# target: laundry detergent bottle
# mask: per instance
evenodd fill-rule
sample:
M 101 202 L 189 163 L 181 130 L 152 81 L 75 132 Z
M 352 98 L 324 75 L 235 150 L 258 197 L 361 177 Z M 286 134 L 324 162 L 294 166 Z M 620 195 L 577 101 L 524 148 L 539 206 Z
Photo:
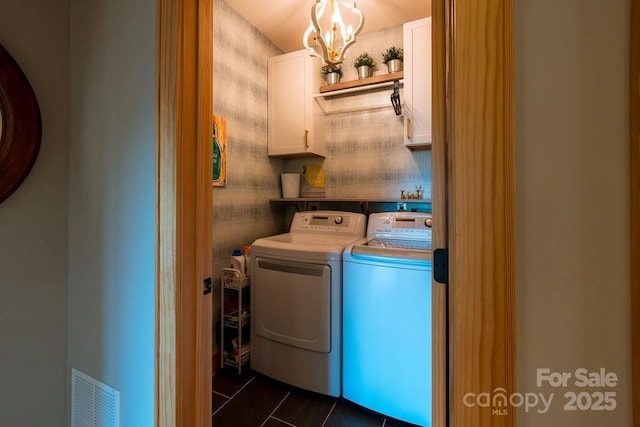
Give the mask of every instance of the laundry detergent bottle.
M 239 277 L 245 277 L 246 272 L 245 265 L 245 258 L 240 247 L 233 250 L 231 257 L 231 268 L 239 271 Z

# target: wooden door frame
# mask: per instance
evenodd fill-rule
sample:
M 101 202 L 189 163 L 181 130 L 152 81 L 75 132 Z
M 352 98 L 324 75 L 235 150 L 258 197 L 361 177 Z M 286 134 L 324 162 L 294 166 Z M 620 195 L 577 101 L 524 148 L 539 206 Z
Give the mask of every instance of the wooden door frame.
M 515 414 L 497 418 L 488 411 L 463 406 L 462 394 L 469 392 L 489 392 L 499 386 L 513 392 L 515 383 L 514 264 L 513 220 L 513 103 L 512 0 L 489 0 L 480 5 L 470 0 L 437 0 L 434 17 L 434 54 L 444 58 L 447 63 L 434 71 L 434 140 L 442 142 L 442 149 L 435 148 L 434 153 L 434 178 L 449 183 L 447 188 L 434 188 L 434 217 L 448 218 L 448 227 L 435 230 L 434 243 L 445 242 L 450 251 L 449 320 L 449 388 L 448 425 L 481 427 L 515 424 Z M 194 332 L 198 326 L 198 318 L 207 315 L 200 305 L 199 292 L 189 292 L 200 280 L 197 264 L 205 262 L 197 254 L 197 241 L 210 246 L 210 237 L 195 225 L 206 210 L 189 197 L 189 188 L 198 184 L 196 177 L 187 166 L 197 164 L 196 141 L 209 139 L 209 120 L 198 122 L 197 117 L 211 117 L 212 43 L 211 0 L 158 0 L 158 145 L 157 362 L 156 424 L 161 426 L 184 425 L 210 425 L 210 376 L 211 362 L 199 356 L 205 341 Z M 463 101 L 468 98 L 476 100 L 472 106 Z M 455 93 L 464 93 L 464 97 L 456 100 Z M 464 55 L 471 48 L 477 55 Z M 487 163 L 478 169 L 478 159 Z
M 515 364 L 513 203 L 513 1 L 495 1 L 486 6 L 503 18 L 488 23 L 489 9 L 474 16 L 476 3 L 457 0 L 434 0 L 434 57 L 441 58 L 443 65 L 434 69 L 434 140 L 443 142 L 433 146 L 434 181 L 450 179 L 450 187 L 434 188 L 434 218 L 451 215 L 448 229 L 434 230 L 434 245 L 449 246 L 451 257 L 449 296 L 450 387 L 447 425 L 464 426 L 515 425 L 515 416 L 498 417 L 462 406 L 461 394 L 474 391 L 492 391 L 494 386 L 503 386 L 511 392 L 515 387 Z M 192 278 L 178 267 L 189 248 L 178 231 L 189 226 L 183 223 L 181 197 L 177 181 L 185 171 L 177 162 L 182 154 L 178 144 L 184 134 L 209 131 L 193 123 L 187 126 L 177 124 L 184 105 L 199 104 L 204 117 L 210 117 L 211 102 L 206 100 L 207 90 L 196 100 L 179 100 L 180 87 L 191 84 L 179 69 L 198 67 L 200 84 L 207 86 L 205 75 L 212 62 L 213 51 L 206 41 L 212 34 L 212 21 L 206 18 L 212 11 L 204 11 L 195 21 L 193 15 L 178 13 L 182 3 L 177 0 L 158 0 L 158 164 L 157 343 L 156 425 L 188 425 L 186 412 L 201 413 L 203 409 L 183 402 L 195 402 L 195 392 L 177 379 L 184 373 L 193 378 L 198 367 L 181 366 L 198 352 L 184 344 L 190 341 L 178 336 L 179 325 L 185 325 L 185 301 L 178 298 L 180 288 Z M 633 406 L 634 426 L 640 426 L 640 254 L 640 0 L 631 0 L 630 87 L 630 183 Z M 496 161 L 483 173 L 475 172 L 483 190 L 498 198 L 487 210 L 478 198 L 464 192 L 460 194 L 459 182 L 466 166 L 476 158 L 472 154 L 479 151 Z M 466 108 L 454 94 L 467 89 L 484 100 L 496 95 L 498 125 L 476 136 L 477 129 L 486 118 L 479 108 Z M 475 255 L 491 267 L 491 274 L 466 283 L 465 264 Z M 493 66 L 500 76 L 498 81 L 484 82 L 462 73 L 468 64 L 474 71 L 478 65 Z M 471 46 L 481 53 L 495 47 L 494 55 L 466 57 L 461 52 Z M 199 54 L 181 55 L 178 40 L 186 47 L 190 42 L 199 47 Z M 468 224 L 461 207 L 478 208 Z M 482 230 L 478 239 L 464 242 L 475 226 Z M 488 330 L 489 339 L 474 339 L 487 336 L 476 329 L 481 325 Z M 499 219 L 505 220 L 506 227 L 495 236 L 490 234 L 501 227 Z M 182 33 L 189 29 L 197 28 L 199 35 Z M 491 83 L 485 93 L 477 93 L 485 83 Z M 481 24 L 488 24 L 494 31 L 486 31 Z M 500 144 L 492 148 L 492 136 Z M 491 174 L 499 179 L 483 181 Z M 485 40 L 490 32 L 497 38 Z M 499 282 L 490 283 L 497 273 Z M 444 162 L 445 149 L 450 161 Z
M 210 161 L 211 157 L 212 79 L 213 46 L 212 41 L 212 0 L 157 0 L 157 171 L 156 336 L 156 426 L 211 426 L 212 360 L 212 294 L 204 294 L 204 280 L 212 276 Z
M 631 340 L 632 397 L 633 427 L 640 427 L 640 0 L 631 0 L 629 58 L 629 154 L 630 240 L 630 270 Z
M 514 425 L 514 414 L 498 419 L 461 405 L 461 394 L 475 390 L 492 390 L 498 385 L 510 389 L 515 382 L 513 305 L 514 263 L 513 228 L 513 179 L 512 18 L 511 1 L 491 1 L 482 15 L 475 17 L 474 2 L 439 0 L 434 16 L 434 52 L 447 59 L 447 66 L 436 69 L 436 80 L 447 84 L 434 90 L 434 137 L 446 142 L 446 165 L 443 150 L 434 149 L 434 159 L 443 163 L 434 167 L 434 179 L 449 185 L 433 191 L 437 210 L 433 216 L 449 217 L 449 234 L 444 226 L 434 230 L 434 243 L 446 241 L 451 255 L 449 298 L 449 407 L 439 406 L 450 414 L 447 424 L 460 426 Z M 206 405 L 201 399 L 205 385 L 197 382 L 208 369 L 197 364 L 197 335 L 188 332 L 198 324 L 192 287 L 199 279 L 193 268 L 186 268 L 194 254 L 197 236 L 192 220 L 200 208 L 185 192 L 195 178 L 185 165 L 193 159 L 195 141 L 209 132 L 198 126 L 195 112 L 211 117 L 212 103 L 197 97 L 211 87 L 212 73 L 205 70 L 212 64 L 213 50 L 206 40 L 212 38 L 204 23 L 211 12 L 211 0 L 158 0 L 158 221 L 157 388 L 156 399 L 157 425 L 210 425 L 212 417 L 203 415 Z M 455 93 L 463 89 L 484 99 L 493 97 L 496 126 L 484 130 L 486 111 L 456 102 Z M 484 173 L 470 174 L 464 169 L 479 151 L 484 156 L 495 160 Z M 479 70 L 478 64 L 497 71 L 491 87 L 463 70 Z M 488 206 L 460 186 L 469 181 L 477 192 L 495 201 Z M 471 46 L 482 54 L 466 58 L 461 51 Z M 487 40 L 486 33 L 478 23 L 491 26 L 495 39 Z M 484 265 L 492 265 L 489 274 L 471 275 Z M 497 49 L 502 55 L 487 55 L 486 46 Z M 487 17 L 495 12 L 504 19 L 489 22 Z M 474 31 L 460 31 L 466 21 Z M 487 174 L 500 177 L 496 181 L 486 180 Z M 477 259 L 469 265 L 458 260 Z M 483 230 L 478 237 L 469 230 Z M 201 240 L 210 245 L 209 236 Z
M 434 142 L 432 146 L 432 194 L 433 248 L 448 248 L 446 192 L 447 173 L 446 160 L 447 133 L 446 120 L 447 56 L 447 5 L 445 0 L 432 0 L 432 137 Z M 448 381 L 447 340 L 447 286 L 433 281 L 432 286 L 433 312 L 432 316 L 433 332 L 432 342 L 434 347 L 432 366 L 433 403 L 432 408 L 433 427 L 444 427 L 448 425 L 447 387 Z
M 515 215 L 513 57 L 513 0 L 439 0 L 444 3 L 439 25 L 444 31 L 444 48 L 439 49 L 447 69 L 442 70 L 447 98 L 438 100 L 445 107 L 444 124 L 445 151 L 447 242 L 449 257 L 448 315 L 449 321 L 448 347 L 449 399 L 448 406 L 449 426 L 516 426 L 516 410 L 508 407 L 507 412 L 497 413 L 491 408 L 467 405 L 463 397 L 468 393 L 491 393 L 500 388 L 508 394 L 516 392 L 515 333 L 515 253 L 514 222 Z
M 483 426 L 516 425 L 515 410 L 504 416 L 497 416 L 486 409 L 465 407 L 462 396 L 470 392 L 490 392 L 499 387 L 510 393 L 515 391 L 515 294 L 514 195 L 513 0 L 490 0 L 482 3 L 469 0 L 437 0 L 434 9 L 434 54 L 444 59 L 443 66 L 434 69 L 434 81 L 441 83 L 434 90 L 434 125 L 434 140 L 446 141 L 442 150 L 434 146 L 434 179 L 448 185 L 434 190 L 434 217 L 448 218 L 448 226 L 434 230 L 434 238 L 446 243 L 450 252 L 449 319 L 449 381 L 448 424 L 454 426 Z M 184 299 L 171 297 L 181 295 L 188 280 L 180 280 L 179 260 L 171 257 L 185 248 L 180 231 L 189 227 L 179 219 L 163 221 L 163 213 L 180 212 L 178 183 L 185 170 L 176 167 L 181 151 L 176 145 L 187 130 L 175 124 L 188 101 L 172 97 L 172 81 L 188 87 L 194 77 L 180 73 L 180 68 L 196 67 L 202 71 L 212 63 L 212 47 L 201 48 L 198 57 L 179 55 L 177 44 L 166 44 L 164 33 L 181 34 L 195 28 L 199 38 L 204 30 L 176 11 L 177 0 L 159 0 L 159 153 L 159 269 L 158 416 L 158 425 L 172 425 L 173 421 L 189 419 L 185 411 L 198 412 L 183 402 L 195 394 L 179 378 L 195 376 L 194 367 L 186 367 L 181 358 L 190 351 L 175 331 L 184 321 Z M 640 75 L 638 36 L 639 0 L 632 0 L 631 87 L 630 105 L 632 306 L 633 386 L 634 400 L 640 399 L 640 278 L 638 260 L 640 252 L 640 126 L 637 119 L 640 109 L 638 82 Z M 634 426 L 640 425 L 639 407 L 634 405 Z M 168 57 L 177 61 L 164 63 L 162 52 L 167 47 Z M 206 102 L 198 107 L 209 114 L 212 105 Z M 206 85 L 208 79 L 201 74 L 197 83 Z M 485 163 L 478 168 L 478 159 Z M 201 129 L 201 136 L 209 132 Z

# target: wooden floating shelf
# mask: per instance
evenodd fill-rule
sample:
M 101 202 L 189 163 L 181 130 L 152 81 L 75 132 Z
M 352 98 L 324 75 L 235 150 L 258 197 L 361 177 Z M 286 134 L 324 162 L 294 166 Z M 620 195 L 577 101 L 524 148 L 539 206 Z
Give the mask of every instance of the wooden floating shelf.
M 398 202 L 405 203 L 432 203 L 431 199 L 412 199 L 390 198 L 347 198 L 337 197 L 339 198 L 332 197 L 328 198 L 322 197 L 301 197 L 299 198 L 273 198 L 268 200 L 271 202 L 354 202 L 358 203 L 360 202 L 383 203 L 394 203 Z
M 373 203 L 406 203 L 407 205 L 424 204 L 430 204 L 432 203 L 431 199 L 412 199 L 390 198 L 339 198 L 302 197 L 298 198 L 279 198 L 269 199 L 270 202 L 275 203 L 291 203 L 295 204 L 298 210 L 310 210 L 312 204 L 344 202 L 360 204 L 362 212 L 367 214 L 370 212 L 369 205 Z M 302 209 L 299 208 L 301 203 Z
M 403 79 L 403 71 L 398 71 L 400 72 L 389 73 L 356 80 L 349 81 L 330 85 L 321 86 L 319 89 L 319 93 L 325 95 L 330 95 L 334 92 L 347 89 L 362 88 L 362 90 L 366 90 L 368 86 L 391 82 Z

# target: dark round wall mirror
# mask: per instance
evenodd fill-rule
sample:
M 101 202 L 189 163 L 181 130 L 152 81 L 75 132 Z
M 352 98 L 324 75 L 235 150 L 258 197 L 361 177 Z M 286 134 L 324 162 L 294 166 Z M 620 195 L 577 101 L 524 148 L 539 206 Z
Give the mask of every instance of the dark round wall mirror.
M 36 97 L 26 77 L 19 66 L 5 48 L 0 43 L 0 204 L 20 186 L 31 170 L 37 158 L 41 141 L 42 131 L 40 111 Z

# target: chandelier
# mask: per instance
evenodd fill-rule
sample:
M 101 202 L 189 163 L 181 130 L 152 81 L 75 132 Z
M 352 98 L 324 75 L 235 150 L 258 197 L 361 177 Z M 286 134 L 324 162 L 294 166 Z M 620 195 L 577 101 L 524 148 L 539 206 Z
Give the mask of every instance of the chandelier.
M 303 39 L 304 46 L 313 55 L 322 58 L 324 64 L 336 66 L 342 63 L 349 47 L 355 43 L 357 34 L 362 30 L 364 19 L 362 12 L 356 7 L 355 2 L 350 2 L 343 0 L 316 0 L 316 3 L 312 6 L 310 24 L 304 34 Z M 343 12 L 347 20 L 347 24 L 343 19 Z

